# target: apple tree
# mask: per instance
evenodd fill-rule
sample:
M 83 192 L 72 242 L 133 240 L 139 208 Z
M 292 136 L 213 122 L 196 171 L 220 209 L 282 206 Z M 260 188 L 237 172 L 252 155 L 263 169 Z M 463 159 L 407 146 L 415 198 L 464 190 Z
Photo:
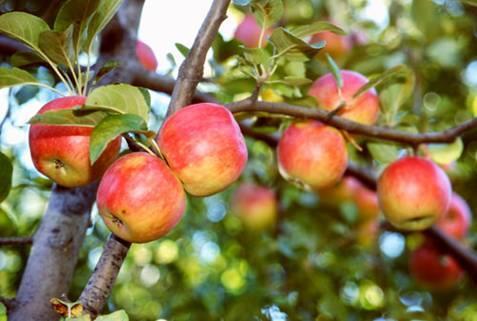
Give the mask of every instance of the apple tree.
M 476 1 L 450 0 L 345 1 L 341 0 L 213 0 L 192 44 L 175 44 L 182 57 L 180 63 L 169 53 L 168 62 L 158 61 L 151 48 L 137 37 L 144 0 L 6 0 L 0 2 L 0 82 L 5 104 L 0 129 L 0 320 L 218 320 L 477 320 L 477 299 L 473 287 L 477 281 L 476 235 L 472 219 L 475 208 L 477 101 Z M 233 36 L 220 27 L 225 20 L 236 19 Z M 168 72 L 157 72 L 157 68 L 168 63 L 172 66 Z

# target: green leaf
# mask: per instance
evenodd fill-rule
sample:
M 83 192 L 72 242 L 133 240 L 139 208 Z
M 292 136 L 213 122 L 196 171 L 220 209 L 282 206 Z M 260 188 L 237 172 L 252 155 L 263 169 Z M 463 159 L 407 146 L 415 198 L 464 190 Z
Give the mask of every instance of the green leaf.
M 239 6 L 248 6 L 251 2 L 251 0 L 233 0 L 233 4 Z
M 70 0 L 65 2 L 59 10 L 54 23 L 54 30 L 59 31 L 65 31 L 71 24 L 78 26 L 81 30 L 84 26 L 88 19 L 95 11 L 98 8 L 99 2 L 98 0 Z
M 7 321 L 7 310 L 4 304 L 2 303 L 0 303 L 0 321 Z
M 120 310 L 113 313 L 106 315 L 100 316 L 94 320 L 98 321 L 129 321 L 129 318 L 124 310 Z
M 412 71 L 407 67 L 403 65 L 398 65 L 377 76 L 371 77 L 369 81 L 364 85 L 357 90 L 353 97 L 356 98 L 368 91 L 370 89 L 380 84 L 384 83 L 388 84 L 401 79 L 406 79 L 412 76 Z
M 13 167 L 11 162 L 9 158 L 4 154 L 0 151 L 0 169 L 1 167 L 0 174 L 0 202 L 2 202 L 8 195 L 11 188 L 12 180 Z
M 309 84 L 313 81 L 309 79 L 308 78 L 292 76 L 284 76 L 282 82 L 283 83 L 294 86 L 301 86 Z
M 9 12 L 0 16 L 0 32 L 18 40 L 24 43 L 34 50 L 41 53 L 39 46 L 39 39 L 42 32 L 50 30 L 48 24 L 40 18 L 30 14 L 22 12 Z
M 36 84 L 40 82 L 36 78 L 26 71 L 15 67 L 12 68 L 0 67 L 0 88 L 12 87 L 13 86 L 28 84 Z
M 400 149 L 397 145 L 390 143 L 372 142 L 367 143 L 367 147 L 373 159 L 383 164 L 388 164 L 394 161 L 399 158 L 400 154 Z
M 464 150 L 464 146 L 461 138 L 457 138 L 453 143 L 449 144 L 428 144 L 429 152 L 430 156 L 432 160 L 439 164 L 443 164 L 443 165 L 452 163 L 454 161 L 458 160 L 461 156 Z
M 252 8 L 259 24 L 260 25 L 266 28 L 270 27 L 281 19 L 284 13 L 284 9 L 283 0 L 264 0 L 260 1 L 252 2 Z
M 92 91 L 87 98 L 86 105 L 93 107 L 97 106 L 101 107 L 105 107 L 117 110 L 125 114 L 133 114 L 141 116 L 147 123 L 149 112 L 149 106 L 140 88 L 125 84 L 114 84 L 116 85 L 111 85 L 100 87 Z
M 462 0 L 463 3 L 473 6 L 477 6 L 477 0 Z
M 66 318 L 63 320 L 68 321 L 91 321 L 91 318 L 89 314 L 81 316 L 80 317 Z M 96 320 L 98 320 L 97 318 Z
M 182 55 L 186 58 L 188 56 L 190 49 L 184 45 L 180 43 L 175 43 L 175 46 Z
M 53 62 L 67 66 L 73 61 L 74 57 L 74 49 L 72 40 L 73 34 L 73 27 L 72 25 L 64 31 L 46 31 L 40 34 L 39 45 L 43 51 Z
M 147 130 L 147 125 L 144 120 L 144 119 L 137 115 L 131 114 L 125 114 L 121 115 L 110 115 L 105 118 L 96 126 L 91 135 L 90 148 L 90 159 L 92 164 L 97 160 L 106 148 L 109 143 L 122 134 L 129 132 L 141 132 Z
M 106 117 L 112 113 L 105 112 L 105 111 L 74 109 L 68 109 L 64 110 L 60 110 L 50 111 L 40 114 L 35 115 L 29 122 L 31 124 L 43 124 L 63 126 L 76 126 L 93 127 L 97 125 Z
M 256 65 L 260 65 L 260 64 L 264 65 L 270 62 L 271 57 L 267 50 L 263 48 L 244 48 L 244 58 L 249 62 L 252 64 Z
M 327 61 L 330 68 L 332 74 L 336 81 L 336 83 L 338 88 L 342 88 L 343 86 L 343 81 L 342 77 L 341 72 L 338 66 L 332 57 L 328 54 L 326 54 Z
M 10 58 L 10 63 L 15 67 L 21 67 L 44 62 L 44 59 L 43 59 L 38 55 L 34 52 L 30 51 L 26 52 L 17 52 L 13 54 Z
M 335 33 L 339 35 L 346 35 L 345 31 L 339 27 L 329 22 L 323 21 L 318 21 L 311 24 L 307 24 L 297 27 L 291 29 L 291 32 L 296 36 L 301 38 L 307 36 L 312 35 L 319 32 L 328 31 Z
M 88 25 L 85 46 L 85 50 L 89 51 L 92 44 L 96 35 L 100 33 L 112 18 L 114 16 L 122 2 L 122 0 L 100 0 L 98 5 L 96 11 L 92 17 Z
M 270 41 L 279 53 L 286 52 L 288 59 L 288 55 L 299 54 L 305 55 L 310 58 L 314 56 L 324 47 L 325 43 L 321 42 L 311 45 L 301 39 L 297 37 L 289 31 L 283 28 L 276 28 L 270 37 Z

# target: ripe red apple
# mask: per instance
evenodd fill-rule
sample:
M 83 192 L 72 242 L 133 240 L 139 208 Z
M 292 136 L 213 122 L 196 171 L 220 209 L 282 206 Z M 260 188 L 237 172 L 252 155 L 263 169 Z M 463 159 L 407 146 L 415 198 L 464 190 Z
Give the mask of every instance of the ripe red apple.
M 89 127 L 73 126 L 62 126 L 35 124 L 30 127 L 29 134 L 29 145 L 32 159 L 34 164 L 38 171 L 47 176 L 60 185 L 67 187 L 76 187 L 88 184 L 98 179 L 112 162 L 117 158 L 120 146 L 120 139 L 119 137 L 109 144 L 99 159 L 91 167 L 89 155 L 89 148 L 90 138 L 93 128 Z M 63 109 L 69 109 L 73 107 L 82 105 L 86 102 L 86 97 L 80 96 L 70 96 L 56 99 L 46 104 L 40 109 L 39 114 L 49 111 Z
M 259 46 L 260 36 L 262 31 L 262 27 L 257 22 L 255 17 L 251 14 L 247 14 L 241 22 L 237 27 L 234 34 L 234 38 L 242 43 L 249 48 L 256 48 Z M 271 29 L 266 29 L 262 41 L 262 46 L 263 48 L 266 44 L 268 36 L 271 34 Z
M 230 111 L 220 105 L 209 103 L 202 103 L 188 106 L 179 110 L 166 120 L 158 136 L 157 141 L 162 153 L 171 169 L 182 182 L 187 192 L 196 196 L 204 196 L 216 193 L 224 189 L 232 183 L 239 177 L 247 162 L 247 150 L 244 138 L 236 121 Z
M 179 221 L 184 213 L 186 205 L 186 198 L 182 185 L 165 163 L 159 158 L 143 152 L 136 152 L 125 155 L 112 164 L 105 173 L 100 183 L 97 193 L 97 204 L 99 212 L 107 226 L 114 234 L 127 241 L 137 243 L 142 243 L 155 240 L 168 233 Z
M 240 218 L 246 227 L 252 230 L 261 230 L 274 226 L 277 217 L 278 207 L 276 197 L 274 191 L 268 188 L 250 183 L 246 183 L 241 185 L 234 193 L 232 197 L 231 208 L 232 212 Z
M 447 176 L 440 167 L 429 160 L 417 157 L 405 157 L 394 162 L 385 169 L 378 180 L 377 187 L 379 203 L 384 215 L 388 219 L 391 224 L 400 229 L 407 230 L 422 230 L 431 226 L 440 216 L 445 214 L 449 207 L 451 196 L 451 185 Z
M 470 209 L 466 202 L 458 194 L 453 194 L 448 211 L 442 216 L 438 219 L 436 223 L 439 228 L 445 233 L 459 240 L 465 238 L 470 226 L 472 217 Z
M 154 53 L 151 47 L 143 42 L 139 40 L 137 40 L 136 45 L 136 54 L 137 58 L 139 61 L 144 67 L 146 69 L 150 71 L 154 71 L 157 69 L 158 63 Z
M 329 53 L 333 58 L 338 59 L 342 57 L 348 53 L 352 48 L 352 42 L 349 36 L 339 35 L 329 31 L 325 31 L 314 34 L 309 41 L 312 44 L 322 41 L 326 41 L 326 45 L 322 51 Z
M 310 88 L 308 94 L 316 99 L 320 107 L 326 110 L 331 111 L 341 106 L 345 106 L 338 112 L 339 116 L 367 125 L 373 125 L 376 121 L 378 117 L 379 108 L 379 99 L 376 91 L 373 87 L 355 99 L 353 95 L 364 85 L 369 81 L 366 77 L 356 72 L 347 70 L 342 70 L 341 75 L 343 82 L 343 87 L 339 90 L 334 77 L 331 73 L 326 74 L 315 81 Z
M 353 197 L 355 203 L 358 211 L 360 221 L 366 221 L 375 220 L 379 216 L 380 210 L 378 202 L 378 198 L 376 192 L 375 192 L 360 184 L 355 190 Z
M 456 285 L 463 275 L 463 271 L 455 260 L 451 256 L 443 254 L 434 244 L 427 240 L 425 243 L 412 252 L 409 258 L 409 267 L 410 273 L 418 283 L 427 288 L 434 290 L 446 291 Z
M 277 146 L 278 164 L 280 172 L 284 178 L 292 180 L 313 189 L 319 189 L 329 187 L 338 182 L 342 177 L 346 169 L 348 159 L 345 141 L 339 131 L 332 127 L 326 126 L 319 122 L 315 121 L 305 121 L 292 124 L 284 133 Z

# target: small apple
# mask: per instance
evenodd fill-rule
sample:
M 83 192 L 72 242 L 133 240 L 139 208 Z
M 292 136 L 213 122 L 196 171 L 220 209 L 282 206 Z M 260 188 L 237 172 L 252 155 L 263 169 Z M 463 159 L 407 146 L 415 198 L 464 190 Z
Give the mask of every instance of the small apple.
M 426 242 L 412 252 L 409 258 L 409 266 L 410 274 L 415 278 L 416 282 L 429 289 L 439 291 L 444 291 L 449 289 L 456 285 L 463 275 L 463 271 L 455 260 L 451 256 L 443 254 L 434 244 L 427 240 Z
M 263 230 L 272 227 L 275 223 L 277 217 L 278 209 L 277 201 L 274 191 L 268 188 L 249 183 L 241 185 L 234 193 L 232 197 L 231 208 L 232 212 L 240 218 L 246 227 L 252 230 Z
M 377 184 L 377 188 L 379 203 L 383 213 L 390 223 L 399 229 L 408 230 L 422 230 L 429 227 L 441 216 L 445 214 L 449 207 L 452 192 L 450 182 L 443 170 L 431 161 L 423 158 L 415 157 L 405 157 L 394 162 L 385 169 L 379 178 Z
M 100 183 L 97 193 L 97 204 L 99 212 L 105 223 L 114 234 L 127 241 L 137 243 L 143 243 L 155 240 L 168 233 L 180 220 L 184 213 L 186 205 L 186 197 L 182 185 L 165 163 L 159 158 L 143 152 L 134 152 L 121 157 L 111 165 L 105 173 Z
M 352 201 L 355 194 L 356 189 L 360 187 L 361 183 L 353 177 L 348 176 L 343 178 L 340 182 L 333 186 L 317 190 L 320 198 L 320 202 L 329 205 L 338 205 L 343 202 Z
M 465 201 L 458 195 L 454 193 L 451 199 L 450 205 L 448 211 L 442 216 L 437 220 L 436 225 L 445 233 L 455 238 L 460 240 L 465 238 L 470 226 L 472 217 L 470 208 Z
M 207 196 L 218 192 L 224 189 L 236 180 L 242 172 L 246 164 L 248 155 L 244 138 L 237 123 L 230 111 L 221 105 L 209 103 L 201 103 L 192 105 L 182 108 L 166 120 L 158 135 L 157 141 L 161 151 L 171 169 L 184 185 L 187 192 L 195 196 Z
M 143 42 L 137 39 L 136 44 L 136 54 L 137 58 L 139 61 L 144 67 L 146 69 L 150 71 L 154 71 L 157 69 L 158 63 L 154 53 L 151 47 Z
M 319 106 L 328 111 L 332 111 L 339 107 L 343 109 L 337 112 L 339 116 L 367 125 L 374 125 L 378 117 L 379 108 L 379 98 L 375 89 L 371 88 L 357 98 L 353 98 L 354 94 L 364 85 L 369 81 L 366 77 L 356 72 L 347 70 L 341 70 L 341 76 L 343 81 L 343 85 L 341 89 L 338 88 L 334 76 L 330 73 L 326 74 L 315 81 L 309 89 L 308 94 L 316 99 Z
M 326 45 L 322 51 L 329 53 L 333 58 L 338 59 L 342 57 L 348 53 L 352 48 L 352 42 L 349 36 L 338 35 L 338 34 L 328 31 L 325 31 L 314 34 L 309 41 L 311 45 L 312 44 L 322 41 L 326 41 Z
M 358 211 L 360 221 L 370 221 L 370 220 L 374 221 L 379 216 L 380 210 L 378 202 L 378 198 L 376 192 L 375 192 L 360 184 L 355 190 L 353 197 L 355 203 Z
M 337 183 L 342 177 L 346 169 L 348 159 L 345 141 L 340 132 L 332 127 L 326 126 L 319 122 L 315 121 L 303 121 L 291 125 L 284 133 L 278 144 L 277 150 L 279 170 L 283 177 L 296 182 L 312 189 L 319 189 L 329 187 Z
M 60 185 L 67 187 L 76 187 L 86 185 L 100 178 L 109 165 L 116 159 L 119 152 L 121 142 L 119 137 L 109 144 L 99 159 L 91 167 L 89 155 L 89 148 L 90 138 L 93 128 L 89 127 L 75 126 L 63 126 L 35 124 L 30 127 L 29 134 L 29 144 L 31 155 L 34 165 L 38 171 L 50 178 Z M 86 101 L 86 97 L 80 96 L 72 96 L 55 99 L 43 106 L 38 113 L 41 114 L 48 111 L 63 109 L 70 109 L 74 107 L 83 105 Z
M 242 43 L 249 48 L 255 48 L 259 47 L 260 38 L 262 31 L 262 27 L 257 22 L 255 16 L 251 14 L 247 14 L 237 27 L 234 34 L 234 38 Z M 262 48 L 266 45 L 267 38 L 271 33 L 271 29 L 266 29 L 262 41 Z

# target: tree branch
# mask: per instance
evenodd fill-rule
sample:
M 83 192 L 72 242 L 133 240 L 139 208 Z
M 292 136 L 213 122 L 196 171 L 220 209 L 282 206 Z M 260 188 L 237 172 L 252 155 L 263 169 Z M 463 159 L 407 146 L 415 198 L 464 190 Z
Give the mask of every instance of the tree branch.
M 179 75 L 173 90 L 170 103 L 168 109 L 167 116 L 173 114 L 174 112 L 187 105 L 191 102 L 197 86 L 203 75 L 203 67 L 207 53 L 215 37 L 222 22 L 226 17 L 226 11 L 231 0 L 214 0 L 205 19 L 202 24 L 191 49 L 187 57 L 179 69 Z
M 0 246 L 9 246 L 13 245 L 16 246 L 31 245 L 33 240 L 33 238 L 31 237 L 1 237 L 0 240 Z

